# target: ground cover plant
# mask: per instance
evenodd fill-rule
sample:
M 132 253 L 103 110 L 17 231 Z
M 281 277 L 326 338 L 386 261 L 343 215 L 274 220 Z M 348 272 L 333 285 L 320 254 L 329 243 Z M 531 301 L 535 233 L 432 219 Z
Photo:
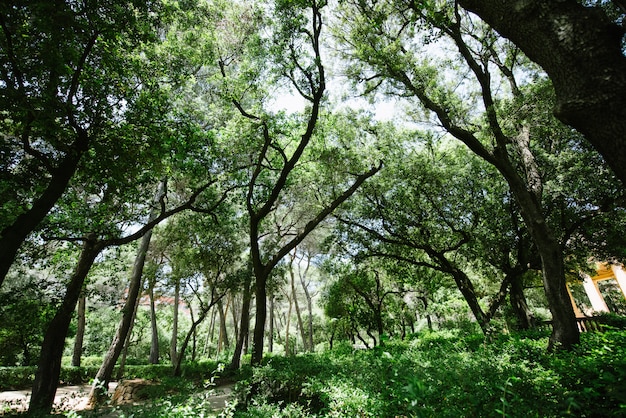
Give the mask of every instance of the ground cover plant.
M 391 417 L 398 416 L 425 417 L 497 416 L 623 416 L 626 412 L 626 334 L 622 332 L 584 334 L 582 343 L 573 352 L 546 354 L 547 336 L 515 335 L 500 336 L 488 343 L 481 336 L 473 335 L 461 337 L 451 332 L 421 334 L 411 341 L 393 341 L 371 350 L 355 350 L 347 346 L 331 351 L 288 358 L 272 358 L 262 367 L 256 368 L 249 380 L 240 383 L 239 393 L 244 408 L 235 416 L 250 417 L 269 416 Z
M 233 399 L 226 409 L 216 410 L 209 401 L 216 388 L 212 380 L 177 378 L 162 379 L 162 384 L 152 389 L 148 401 L 140 405 L 114 409 L 120 417 L 195 417 L 202 416 L 245 417 L 548 417 L 575 416 L 579 417 L 622 416 L 626 413 L 626 331 L 583 334 L 581 344 L 570 352 L 546 353 L 548 335 L 539 332 L 497 336 L 488 341 L 480 334 L 461 335 L 458 331 L 424 332 L 406 340 L 391 340 L 373 350 L 355 349 L 348 343 L 337 344 L 333 350 L 290 356 L 270 356 L 262 365 L 253 368 L 245 367 L 237 378 Z M 104 409 L 98 413 L 68 414 L 72 416 L 92 416 L 103 413 Z

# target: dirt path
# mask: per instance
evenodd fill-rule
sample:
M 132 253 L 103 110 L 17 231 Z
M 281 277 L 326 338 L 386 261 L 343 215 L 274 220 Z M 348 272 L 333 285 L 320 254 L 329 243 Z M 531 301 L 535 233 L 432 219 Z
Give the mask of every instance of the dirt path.
M 64 411 L 81 411 L 85 410 L 89 392 L 92 385 L 84 384 L 82 385 L 64 386 L 57 389 L 54 405 L 54 410 L 59 412 Z M 30 399 L 31 390 L 21 390 L 17 391 L 8 391 L 0 392 L 0 416 L 6 415 L 27 410 Z M 234 385 L 229 384 L 218 387 L 214 389 L 215 393 L 209 399 L 212 405 L 215 410 L 221 410 L 226 406 L 226 402 L 230 400 Z M 109 387 L 109 394 L 113 393 L 118 383 L 112 382 Z
M 57 390 L 54 403 L 54 411 L 84 410 L 91 386 L 87 384 L 77 385 L 59 387 Z M 24 411 L 28 409 L 28 405 L 30 400 L 31 390 L 24 390 L 0 392 L 0 415 Z M 112 383 L 110 391 L 114 390 L 116 383 Z

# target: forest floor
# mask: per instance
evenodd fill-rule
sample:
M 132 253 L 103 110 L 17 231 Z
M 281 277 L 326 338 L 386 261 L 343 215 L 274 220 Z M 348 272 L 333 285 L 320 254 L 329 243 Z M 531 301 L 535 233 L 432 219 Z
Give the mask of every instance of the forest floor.
M 71 411 L 81 412 L 86 410 L 88 396 L 92 386 L 88 384 L 64 386 L 58 388 L 56 394 L 54 404 L 54 411 L 60 413 Z M 0 392 L 0 416 L 10 416 L 17 413 L 18 414 L 27 410 L 31 394 L 31 389 Z M 209 400 L 214 410 L 221 410 L 225 408 L 226 404 L 230 399 L 234 384 L 226 384 L 218 387 L 214 388 L 214 393 L 210 396 Z M 110 395 L 114 392 L 118 382 L 111 382 L 109 389 Z M 112 413 L 103 415 L 103 417 L 113 417 L 117 416 L 114 411 Z

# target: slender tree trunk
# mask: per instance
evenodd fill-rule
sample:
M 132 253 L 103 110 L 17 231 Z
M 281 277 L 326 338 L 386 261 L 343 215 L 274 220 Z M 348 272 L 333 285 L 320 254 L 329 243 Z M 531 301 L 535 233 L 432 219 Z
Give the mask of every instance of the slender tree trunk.
M 85 331 L 86 311 L 86 298 L 84 288 L 78 301 L 77 318 L 77 329 L 74 344 L 72 360 L 72 367 L 80 367 L 81 363 L 81 359 L 83 350 L 83 344 Z
M 133 309 L 133 313 L 130 322 L 130 326 L 125 339 L 117 373 L 116 378 L 118 380 L 122 378 L 124 374 L 127 356 L 132 342 L 132 334 L 135 322 L 140 299 L 139 296 L 136 301 Z
M 146 256 L 152 235 L 152 230 L 149 230 L 141 239 L 136 258 L 134 263 L 129 286 L 128 295 L 124 306 L 122 310 L 122 317 L 113 340 L 100 368 L 97 373 L 90 393 L 88 403 L 93 406 L 97 405 L 104 395 L 103 390 L 108 390 L 108 385 L 110 380 L 116 363 L 122 350 L 130 330 L 135 310 L 136 303 L 140 293 L 142 278 L 142 274 Z
M 192 324 L 183 341 L 180 351 L 176 357 L 177 359 L 176 363 L 174 364 L 173 373 L 174 376 L 181 376 L 181 367 L 185 352 L 190 340 L 195 332 L 197 328 L 205 319 L 209 311 L 213 304 L 210 304 L 206 310 L 202 310 L 197 320 L 193 321 Z
M 209 328 L 209 333 L 211 341 L 215 341 L 215 328 L 217 312 L 213 311 L 211 317 Z M 219 343 L 216 347 L 216 358 L 219 354 L 220 350 Z M 219 336 L 218 334 L 218 338 L 219 340 Z
M 217 304 L 219 316 L 220 324 L 220 343 L 222 343 L 227 350 L 230 346 L 227 330 L 226 321 L 226 313 L 224 308 L 223 301 L 220 299 Z
M 285 333 L 285 344 L 284 342 L 285 355 L 288 356 L 291 354 L 290 341 L 290 328 L 291 324 L 292 308 L 293 304 L 292 299 L 288 297 L 288 293 L 287 295 L 288 303 L 288 309 L 286 318 Z
M 195 359 L 196 353 L 195 355 L 196 347 L 196 330 L 197 328 L 193 326 L 195 322 L 193 310 L 191 304 L 188 305 L 188 306 L 192 323 L 192 361 L 195 361 Z M 176 361 L 180 364 L 182 363 L 182 358 L 180 358 L 180 355 L 184 354 L 184 350 L 181 346 L 181 351 L 179 354 L 179 358 L 176 359 L 181 361 L 180 362 Z
M 231 312 L 233 324 L 234 332 L 234 341 L 238 341 L 239 329 L 239 323 L 238 318 L 239 318 L 236 300 L 235 296 L 231 293 L 230 296 L 230 300 L 232 308 L 231 307 Z
M 307 284 L 305 280 L 306 276 L 301 276 L 300 279 L 305 296 L 307 302 L 308 320 L 307 328 L 308 338 L 308 350 L 312 352 L 314 348 L 313 335 L 313 312 L 312 297 L 308 289 Z M 308 271 L 308 264 L 307 269 Z
M 65 341 L 71 320 L 83 287 L 85 279 L 95 259 L 104 247 L 96 243 L 95 236 L 91 235 L 84 243 L 79 260 L 70 280 L 62 303 L 54 317 L 49 324 L 45 333 L 29 406 L 29 413 L 34 415 L 39 414 L 44 415 L 49 414 L 52 408 L 61 370 L 61 361 L 65 345 Z
M 180 279 L 176 278 L 175 281 L 175 286 L 174 301 L 173 310 L 172 327 L 172 331 L 170 343 L 170 359 L 173 366 L 177 363 L 177 349 L 178 327 L 179 308 L 180 296 Z
M 274 303 L 275 299 L 273 295 L 271 295 L 270 298 L 270 303 L 269 336 L 269 342 L 268 351 L 273 354 L 274 333 L 275 333 L 274 328 Z
M 293 263 L 290 267 L 291 291 L 295 309 L 302 342 L 303 345 L 306 351 L 307 349 L 307 342 L 306 333 L 305 329 L 303 325 L 302 317 L 297 298 L 295 283 L 295 274 L 293 270 Z
M 552 318 L 553 329 L 549 342 L 548 350 L 559 349 L 570 349 L 581 340 L 570 298 L 566 287 L 563 254 L 560 246 L 548 225 L 544 216 L 541 203 L 541 179 L 534 164 L 525 164 L 526 169 L 530 172 L 526 183 L 518 176 L 510 163 L 502 162 L 498 168 L 505 177 L 520 208 L 520 212 L 525 224 L 528 229 L 541 259 L 543 284 Z M 532 158 L 528 145 L 527 130 L 523 130 L 515 141 L 523 156 L 527 158 Z
M 151 343 L 149 359 L 150 364 L 158 364 L 160 355 L 159 350 L 159 345 L 158 330 L 157 319 L 154 296 L 154 289 L 156 281 L 155 278 L 151 278 L 149 285 L 150 312 L 151 326 Z
M 239 332 L 230 366 L 231 369 L 236 370 L 240 368 L 242 351 L 243 351 L 244 343 L 248 336 L 250 314 L 251 296 L 251 286 L 252 278 L 250 274 L 246 278 L 244 284 L 240 320 Z

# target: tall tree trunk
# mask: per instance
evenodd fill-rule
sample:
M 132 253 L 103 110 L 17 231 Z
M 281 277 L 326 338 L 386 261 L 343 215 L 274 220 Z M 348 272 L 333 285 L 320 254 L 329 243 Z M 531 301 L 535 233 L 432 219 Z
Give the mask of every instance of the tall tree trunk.
M 170 360 L 173 367 L 177 362 L 177 350 L 178 328 L 179 307 L 180 297 L 180 279 L 175 279 L 174 303 L 173 307 L 172 330 L 171 338 L 170 343 Z
M 150 349 L 149 360 L 150 364 L 158 364 L 160 355 L 159 350 L 159 345 L 158 330 L 157 319 L 154 296 L 154 289 L 156 282 L 155 278 L 151 278 L 149 282 L 150 315 L 151 327 L 151 345 Z
M 227 330 L 226 321 L 226 314 L 223 303 L 222 299 L 220 299 L 217 304 L 219 316 L 220 324 L 220 337 L 219 339 L 221 345 L 222 343 L 227 350 L 230 346 Z M 227 308 L 228 310 L 228 305 Z
M 234 332 L 234 340 L 236 341 L 238 340 L 239 330 L 239 323 L 238 318 L 239 318 L 236 300 L 235 296 L 231 292 L 230 296 L 230 300 L 232 308 L 231 307 L 231 312 L 233 324 Z
M 268 352 L 273 353 L 274 334 L 275 332 L 274 327 L 274 323 L 275 317 L 274 319 L 275 311 L 274 313 L 275 305 L 275 299 L 274 295 L 270 295 L 270 307 L 269 330 Z
M 95 376 L 94 383 L 90 392 L 88 403 L 92 406 L 96 406 L 106 393 L 102 393 L 107 390 L 116 363 L 124 345 L 132 324 L 136 305 L 140 292 L 142 280 L 142 274 L 146 256 L 152 235 L 152 230 L 150 230 L 141 239 L 133 267 L 127 298 L 124 306 L 122 310 L 122 317 L 110 347 L 104 358 L 103 363 Z
M 529 163 L 525 160 L 533 159 L 529 146 L 528 129 L 522 129 L 520 135 L 514 140 L 519 149 L 525 164 L 528 179 L 524 181 L 516 172 L 509 160 L 502 159 L 497 167 L 506 179 L 520 208 L 520 213 L 536 247 L 538 253 L 541 259 L 543 284 L 552 318 L 552 332 L 549 342 L 549 351 L 556 348 L 569 350 L 580 341 L 580 335 L 569 295 L 566 287 L 563 254 L 560 246 L 548 225 L 544 215 L 541 203 L 541 178 L 534 162 Z
M 294 304 L 299 329 L 303 346 L 304 346 L 305 350 L 307 349 L 307 342 L 306 333 L 305 329 L 303 325 L 302 317 L 297 298 L 297 294 L 295 284 L 295 274 L 293 266 L 293 261 L 295 258 L 295 249 L 294 251 L 292 261 L 290 264 L 290 281 L 292 297 Z
M 236 370 L 240 368 L 241 362 L 241 357 L 245 341 L 248 337 L 249 329 L 250 312 L 251 298 L 252 294 L 251 289 L 252 276 L 249 273 L 246 277 L 244 284 L 240 319 L 239 332 L 232 359 L 230 365 L 230 369 Z
M 133 313 L 130 322 L 130 326 L 125 339 L 117 373 L 116 378 L 118 380 L 122 378 L 124 374 L 127 356 L 132 340 L 132 334 L 135 322 L 140 299 L 139 296 L 136 301 L 133 309 Z
M 77 329 L 74 344 L 72 360 L 72 367 L 80 367 L 81 363 L 81 359 L 83 350 L 83 344 L 85 331 L 86 311 L 86 298 L 84 288 L 78 301 L 77 316 Z
M 285 291 L 288 302 L 288 309 L 286 317 L 285 334 L 285 344 L 284 342 L 285 355 L 288 356 L 293 353 L 290 351 L 296 351 L 291 349 L 290 344 L 290 331 L 292 311 L 293 301 Z
M 210 340 L 213 342 L 215 339 L 215 328 L 217 313 L 216 311 L 213 311 L 211 317 L 211 321 L 210 319 L 208 334 L 209 332 Z M 216 348 L 216 356 L 219 355 L 219 344 Z M 218 337 L 219 339 L 219 334 Z
M 29 409 L 29 413 L 35 415 L 44 415 L 49 414 L 52 408 L 61 370 L 61 361 L 64 349 L 67 332 L 87 275 L 97 256 L 104 247 L 95 242 L 95 236 L 91 235 L 84 243 L 78 263 L 67 286 L 67 290 L 62 303 L 54 317 L 48 325 L 42 345 L 37 371 L 35 375 Z
M 314 348 L 313 335 L 313 314 L 312 295 L 311 295 L 306 282 L 306 274 L 300 276 L 300 280 L 305 296 L 307 303 L 308 319 L 307 330 L 308 338 L 307 349 L 312 352 Z M 310 261 L 310 257 L 307 261 L 307 266 L 306 270 L 307 272 L 309 267 Z
M 255 301 L 256 305 L 255 314 L 255 325 L 253 335 L 253 340 L 251 362 L 252 365 L 260 365 L 263 356 L 265 328 L 267 313 L 267 285 L 268 273 L 255 269 L 255 275 L 256 279 L 255 290 Z

